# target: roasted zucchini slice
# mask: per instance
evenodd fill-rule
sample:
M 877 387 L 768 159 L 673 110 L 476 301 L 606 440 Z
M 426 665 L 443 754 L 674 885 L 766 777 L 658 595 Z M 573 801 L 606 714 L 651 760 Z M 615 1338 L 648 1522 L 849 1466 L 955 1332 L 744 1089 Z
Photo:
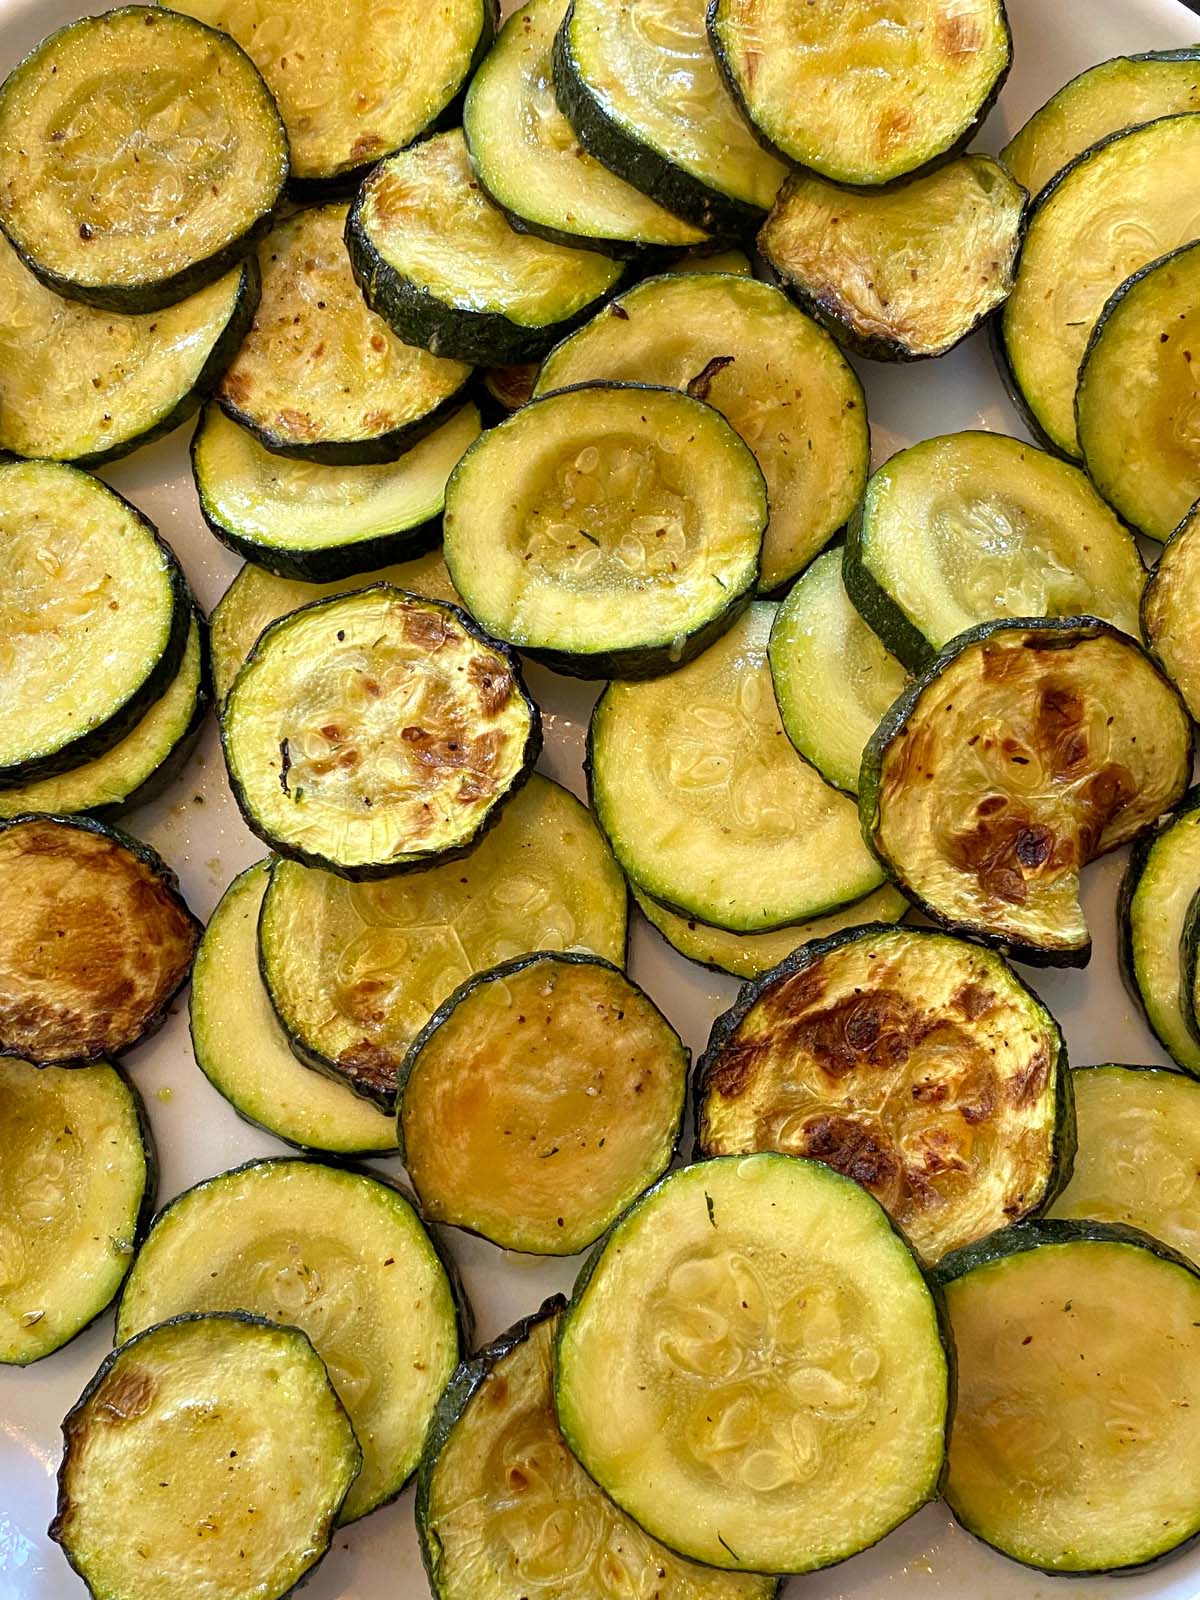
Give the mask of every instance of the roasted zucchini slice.
M 340 1522 L 352 1522 L 397 1495 L 416 1466 L 435 1404 L 460 1358 L 460 1332 L 455 1298 L 445 1267 L 413 1206 L 395 1186 L 373 1175 L 293 1157 L 258 1160 L 200 1183 L 174 1199 L 156 1216 L 120 1299 L 115 1340 L 122 1344 L 142 1330 L 186 1312 L 243 1310 L 301 1330 L 311 1339 L 346 1410 L 363 1450 L 362 1467 L 340 1511 Z
M 1150 648 L 1179 689 L 1194 719 L 1200 717 L 1200 655 L 1195 646 L 1194 618 L 1200 613 L 1200 504 L 1199 500 L 1168 540 L 1146 584 L 1141 607 L 1142 630 Z
M 827 785 L 794 751 L 781 724 L 772 689 L 766 650 L 776 607 L 756 602 L 717 643 L 685 668 L 648 683 L 613 682 L 598 700 L 589 729 L 588 771 L 596 816 L 631 883 L 670 909 L 735 933 L 759 933 L 821 915 L 862 898 L 881 884 L 884 874 L 861 840 L 853 802 Z
M 887 192 L 851 193 L 812 174 L 798 175 L 786 181 L 758 238 L 759 251 L 790 294 L 852 352 L 874 360 L 909 361 L 943 355 L 974 331 L 1006 298 L 1012 287 L 1026 195 L 993 157 L 970 154 Z
M 494 403 L 488 420 L 497 421 L 517 410 L 532 397 L 539 368 L 537 363 L 515 363 L 506 366 L 491 368 L 484 373 L 483 381 L 486 396 Z
M 1159 828 L 1134 846 L 1121 886 L 1118 904 L 1118 947 L 1125 984 L 1142 1009 L 1149 1027 L 1172 1059 L 1191 1074 L 1200 1077 L 1200 1047 L 1189 1024 L 1187 1010 L 1191 1002 L 1183 991 L 1182 944 L 1189 908 L 1200 885 L 1200 788 L 1186 794 L 1174 816 L 1163 818 Z
M 1002 312 L 998 350 L 1002 369 L 1031 428 L 1055 449 L 1071 458 L 1081 456 L 1073 413 L 1078 369 L 1095 326 L 1111 294 L 1134 273 L 1193 236 L 1193 220 L 1200 208 L 1200 113 L 1167 117 L 1111 136 L 1078 156 L 1043 193 L 1031 214 L 1013 290 Z
M 1001 621 L 974 628 L 957 637 L 891 709 L 865 749 L 859 803 L 864 833 L 890 874 L 914 903 L 937 922 L 1038 965 L 1085 966 L 1091 954 L 1090 937 L 1079 902 L 1080 872 L 1090 860 L 1135 838 L 1180 800 L 1192 767 L 1192 726 L 1176 692 L 1134 640 L 1092 617 Z
M 626 933 L 626 889 L 618 869 L 585 807 L 564 789 L 536 773 L 467 859 L 421 873 L 356 885 L 282 861 L 274 865 L 259 924 L 260 964 L 276 1012 L 297 1055 L 384 1106 L 394 1104 L 398 1071 L 412 1040 L 454 989 L 468 977 L 513 957 L 538 950 L 587 951 L 623 965 Z
M 128 1049 L 162 1024 L 169 1003 L 188 976 L 201 929 L 179 893 L 176 877 L 151 847 L 92 819 L 29 814 L 0 823 L 0 875 L 7 911 L 0 923 L 0 1056 L 19 1056 L 41 1066 L 90 1061 Z
M 575 249 L 514 231 L 474 179 L 461 129 L 428 140 L 381 163 L 360 188 L 349 213 L 345 235 L 353 270 L 369 306 L 386 320 L 400 339 L 443 357 L 489 365 L 536 360 L 616 289 L 625 271 L 621 264 L 591 250 Z
M 636 286 L 551 352 L 544 363 L 535 392 L 538 396 L 575 384 L 600 380 L 662 384 L 682 389 L 719 409 L 753 451 L 766 478 L 770 516 L 763 544 L 761 586 L 768 593 L 793 579 L 846 521 L 861 497 L 868 475 L 869 441 L 865 400 L 858 378 L 828 336 L 774 287 L 745 277 L 705 271 L 689 265 L 687 272 L 661 276 Z
M 680 1135 L 690 1057 L 676 1031 L 644 992 L 612 964 L 586 954 L 535 953 L 470 978 L 441 1005 L 412 1043 L 400 1072 L 400 1123 L 404 1164 L 429 1220 L 469 1229 L 505 1249 L 543 1255 L 572 1255 L 587 1247 L 669 1166 Z
M 848 533 L 842 573 L 854 605 L 890 650 L 913 670 L 920 670 L 954 637 L 974 625 L 1001 617 L 1095 615 L 1137 638 L 1139 605 L 1146 574 L 1135 542 L 1081 471 L 1022 441 L 991 432 L 969 431 L 932 438 L 895 454 L 873 474 Z
M 143 1227 L 154 1204 L 156 1170 L 150 1128 L 138 1092 L 120 1070 L 105 1062 L 82 1068 L 37 1068 L 19 1059 L 0 1061 L 0 1205 L 5 1221 L 4 1277 L 0 1290 L 0 1364 L 28 1365 L 62 1347 L 107 1307 L 127 1273 Z
M 881 1203 L 925 1262 L 1046 1207 L 1070 1173 L 1075 1133 L 1065 1047 L 1056 1021 L 999 956 L 933 930 L 876 926 L 855 927 L 802 946 L 717 1018 L 699 1066 L 696 1095 L 697 1154 L 708 1157 L 771 1150 L 821 1161 L 862 1185 Z
M 406 345 L 364 304 L 351 272 L 343 237 L 348 207 L 334 204 L 299 212 L 278 225 L 258 248 L 263 293 L 256 318 L 217 389 L 217 400 L 228 415 L 274 453 L 329 465 L 360 465 L 393 460 L 462 404 L 462 392 L 472 373 L 469 367 Z
M 958 1520 L 972 1533 L 1011 1559 L 1053 1573 L 1117 1572 L 1145 1566 L 1200 1532 L 1200 1274 L 1182 1256 L 1137 1230 L 1093 1221 L 1046 1220 L 1004 1230 L 943 1260 L 934 1276 L 944 1293 L 956 1347 L 958 1388 L 945 1497 Z
M 112 312 L 145 313 L 169 307 L 227 273 L 266 228 L 288 175 L 288 142 L 273 99 L 250 59 L 231 39 L 175 12 L 132 4 L 70 23 L 43 40 L 0 84 L 0 225 L 26 264 L 51 290 Z
M 125 1600 L 168 1600 L 184 1584 L 215 1600 L 280 1600 L 315 1567 L 328 1548 L 338 1514 L 358 1473 L 363 1454 L 318 1354 L 301 1331 L 243 1314 L 186 1315 L 149 1329 L 108 1356 L 64 1421 L 64 1453 L 58 1479 L 58 1508 L 50 1533 L 94 1596 Z
M 515 657 L 491 640 L 457 607 L 379 585 L 311 604 L 268 626 L 238 674 L 222 708 L 222 742 L 233 792 L 249 828 L 281 855 L 355 879 L 384 876 L 447 859 L 470 849 L 531 772 L 541 746 L 540 714 L 524 687 Z
M 129 733 L 176 676 L 185 650 L 192 613 L 186 582 L 176 559 L 147 518 L 100 481 L 67 465 L 39 461 L 0 463 L 0 674 L 4 682 L 4 718 L 0 733 L 0 788 L 12 788 L 70 769 L 111 749 Z
M 852 796 L 857 794 L 862 751 L 882 717 L 907 684 L 907 672 L 853 607 L 842 580 L 842 551 L 836 548 L 819 556 L 798 579 L 777 611 L 770 638 L 768 656 L 776 700 L 784 728 L 795 749 L 833 786 Z
M 835 1563 L 876 1542 L 939 1492 L 949 1407 L 948 1363 L 935 1304 L 912 1253 L 882 1210 L 862 1189 L 825 1166 L 772 1153 L 699 1163 L 673 1172 L 629 1210 L 587 1261 L 559 1330 L 555 1354 L 555 1398 L 560 1429 L 569 1447 L 605 1492 L 652 1536 L 692 1559 L 733 1571 L 811 1571 Z
M 712 0 L 707 13 L 713 50 L 735 96 L 764 143 L 787 160 L 845 185 L 880 185 L 912 173 L 967 145 L 998 96 L 1011 64 L 1012 43 L 1002 0 L 966 0 L 966 4 L 946 5 L 943 0 L 908 0 L 900 7 L 883 0 L 843 0 L 843 4 L 797 6 L 792 0 Z
M 772 1600 L 778 1586 L 774 1579 L 750 1574 L 724 1573 L 683 1560 L 647 1535 L 606 1498 L 579 1465 L 562 1438 L 554 1411 L 551 1352 L 565 1301 L 559 1295 L 461 1365 L 435 1413 L 418 1472 L 416 1522 L 431 1587 L 438 1600 L 510 1600 L 515 1594 L 538 1600 L 561 1594 L 569 1575 L 571 1591 L 583 1600 L 615 1591 L 652 1593 L 661 1600 Z
M 481 437 L 455 468 L 446 491 L 444 556 L 454 585 L 484 629 L 562 672 L 585 677 L 641 678 L 666 672 L 704 651 L 746 608 L 757 580 L 768 503 L 764 478 L 749 448 L 717 410 L 674 389 L 603 383 L 575 387 L 537 399 Z
M 1200 412 L 1200 243 L 1191 243 L 1143 269 L 1117 289 L 1101 312 L 1080 368 L 1075 403 L 1079 444 L 1088 473 L 1102 494 L 1128 522 L 1150 537 L 1165 541 L 1200 495 L 1200 446 L 1195 419 Z
M 191 463 L 202 515 L 216 537 L 247 559 L 283 577 L 318 583 L 336 581 L 409 557 L 439 539 L 446 482 L 453 467 L 482 430 L 477 407 L 469 402 L 395 462 L 339 469 L 308 462 L 292 461 L 269 451 L 215 407 L 208 407 L 191 442 Z

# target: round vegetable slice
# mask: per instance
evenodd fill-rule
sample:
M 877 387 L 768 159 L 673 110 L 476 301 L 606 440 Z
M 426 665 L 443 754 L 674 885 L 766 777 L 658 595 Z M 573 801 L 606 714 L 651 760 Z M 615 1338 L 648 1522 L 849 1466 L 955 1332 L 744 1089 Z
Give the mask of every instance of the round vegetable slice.
M 701 1163 L 673 1172 L 626 1214 L 585 1265 L 559 1331 L 555 1359 L 556 1408 L 563 1436 L 590 1476 L 650 1534 L 687 1557 L 732 1571 L 815 1571 L 871 1545 L 938 1493 L 949 1408 L 947 1359 L 935 1304 L 911 1252 L 874 1200 L 849 1180 L 817 1163 L 763 1154 Z
M 1142 629 L 1151 650 L 1179 689 L 1194 719 L 1200 716 L 1200 659 L 1194 645 L 1192 620 L 1200 603 L 1200 507 L 1199 500 L 1168 540 L 1146 584 L 1142 601 Z
M 1134 846 L 1122 881 L 1118 904 L 1118 945 L 1123 975 L 1150 1028 L 1171 1057 L 1188 1072 L 1200 1077 L 1200 1044 L 1194 1036 L 1185 1009 L 1189 1002 L 1183 991 L 1182 945 L 1189 908 L 1200 883 L 1200 789 L 1191 790 L 1183 799 L 1174 816 L 1164 817 L 1157 828 Z

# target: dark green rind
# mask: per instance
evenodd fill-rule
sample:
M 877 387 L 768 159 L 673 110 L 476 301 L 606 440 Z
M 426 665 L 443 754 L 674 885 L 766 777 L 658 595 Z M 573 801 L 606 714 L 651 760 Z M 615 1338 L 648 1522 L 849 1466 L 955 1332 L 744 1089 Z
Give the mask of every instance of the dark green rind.
M 866 496 L 855 509 L 847 528 L 842 563 L 842 581 L 852 605 L 875 634 L 910 673 L 922 673 L 930 666 L 937 654 L 929 642 L 876 579 L 863 558 L 863 518 Z
M 1200 959 L 1200 889 L 1196 890 L 1190 901 L 1185 916 L 1180 943 L 1181 991 L 1183 1017 L 1193 1038 L 1200 1044 L 1200 1018 L 1197 1014 L 1195 999 L 1195 986 Z
M 1149 616 L 1151 597 L 1158 581 L 1163 559 L 1169 548 L 1178 542 L 1182 544 L 1189 529 L 1200 530 L 1200 498 L 1188 510 L 1179 524 L 1171 533 L 1159 551 L 1158 558 L 1150 569 L 1142 594 L 1140 605 L 1140 623 L 1147 651 L 1165 673 L 1166 669 L 1155 647 L 1155 643 L 1149 625 Z M 1196 537 L 1200 542 L 1200 531 Z

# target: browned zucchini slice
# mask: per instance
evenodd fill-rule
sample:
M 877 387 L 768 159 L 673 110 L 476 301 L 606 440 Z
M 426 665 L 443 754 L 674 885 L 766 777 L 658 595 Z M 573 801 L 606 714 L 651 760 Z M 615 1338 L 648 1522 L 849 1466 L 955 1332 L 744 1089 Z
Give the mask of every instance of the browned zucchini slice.
M 1142 600 L 1142 628 L 1149 646 L 1183 696 L 1193 717 L 1200 718 L 1200 652 L 1196 645 L 1195 619 L 1200 613 L 1200 505 L 1199 501 L 1166 543 L 1146 585 Z

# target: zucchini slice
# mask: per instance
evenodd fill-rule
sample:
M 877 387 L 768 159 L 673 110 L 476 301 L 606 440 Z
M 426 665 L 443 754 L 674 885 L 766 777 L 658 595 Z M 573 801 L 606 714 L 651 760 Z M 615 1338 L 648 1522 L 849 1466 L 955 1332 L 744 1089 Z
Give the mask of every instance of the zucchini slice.
M 1022 126 L 1001 152 L 1001 159 L 1017 181 L 1036 199 L 1051 179 L 1082 152 L 1113 133 L 1172 114 L 1200 111 L 1200 45 L 1180 49 L 1116 57 L 1084 71 L 1064 85 Z
M 929 439 L 896 453 L 873 473 L 848 533 L 842 577 L 854 605 L 891 651 L 913 670 L 920 670 L 955 636 L 976 624 L 1002 617 L 1096 615 L 1135 637 L 1145 572 L 1135 541 L 1080 470 L 1020 440 L 985 431 L 967 431 Z
M 211 394 L 247 330 L 258 303 L 260 281 L 252 259 L 171 308 L 134 317 L 107 312 L 66 299 L 47 288 L 23 266 L 19 256 L 0 237 L 0 447 L 20 456 L 60 460 L 93 467 L 127 454 L 170 432 L 192 415 Z
M 126 1050 L 162 1025 L 170 1002 L 188 976 L 201 928 L 186 906 L 173 873 L 151 847 L 92 819 L 29 814 L 0 823 L 0 876 L 8 914 L 0 921 L 0 1056 L 19 1056 L 41 1066 L 90 1061 Z
M 853 802 L 827 785 L 794 751 L 781 724 L 771 685 L 766 650 L 776 607 L 762 602 L 752 605 L 718 643 L 685 668 L 650 683 L 612 682 L 597 702 L 588 734 L 588 769 L 595 815 L 632 884 L 678 913 L 736 933 L 757 933 L 813 918 L 862 898 L 881 884 L 884 875 L 861 840 Z
M 1011 1559 L 1053 1573 L 1117 1572 L 1142 1567 L 1170 1552 L 1200 1531 L 1200 1273 L 1173 1250 L 1137 1230 L 1093 1221 L 1028 1222 L 954 1253 L 934 1273 L 949 1311 L 957 1357 L 958 1396 L 951 1439 L 946 1500 L 963 1527 Z
M 108 1306 L 128 1271 L 138 1239 L 154 1203 L 156 1172 L 152 1137 L 139 1094 L 124 1074 L 106 1062 L 83 1068 L 36 1068 L 25 1061 L 0 1060 L 0 1205 L 5 1221 L 4 1279 L 0 1291 L 0 1364 L 28 1365 L 61 1348 Z
M 1079 373 L 1075 404 L 1079 445 L 1088 472 L 1098 489 L 1125 519 L 1149 537 L 1165 541 L 1200 495 L 1200 445 L 1195 418 L 1200 414 L 1200 243 L 1192 243 L 1151 264 L 1122 284 L 1109 299 L 1093 331 Z
M 645 249 L 678 250 L 704 242 L 705 235 L 623 181 L 580 147 L 572 128 L 556 104 L 551 59 L 554 38 L 570 0 L 529 0 L 509 18 L 469 88 L 463 110 L 463 129 L 476 177 L 493 203 L 501 209 L 512 227 L 564 245 L 596 249 L 606 254 L 624 258 Z
M 673 1172 L 631 1208 L 587 1261 L 562 1322 L 555 1350 L 556 1407 L 562 1435 L 589 1475 L 649 1533 L 683 1555 L 728 1570 L 788 1572 L 823 1568 L 870 1546 L 938 1493 L 949 1411 L 948 1361 L 935 1304 L 912 1253 L 881 1208 L 858 1186 L 818 1163 L 762 1154 L 700 1163 Z
M 277 1015 L 297 1056 L 386 1107 L 394 1104 L 399 1070 L 413 1038 L 458 985 L 471 976 L 521 954 L 542 950 L 586 951 L 623 965 L 626 939 L 626 891 L 622 877 L 588 811 L 573 795 L 536 773 L 466 860 L 385 881 L 357 885 L 280 860 L 274 864 L 259 923 L 260 965 Z
M 184 16 L 150 6 L 128 5 L 71 23 L 45 38 L 0 84 L 0 225 L 26 264 L 48 287 L 69 298 L 115 312 L 146 313 L 173 305 L 230 271 L 267 227 L 288 175 L 288 142 L 274 101 L 252 62 L 231 39 Z
M 1031 213 L 1013 289 L 1001 315 L 998 352 L 1015 400 L 1034 432 L 1064 456 L 1080 457 L 1074 413 L 1077 374 L 1092 332 L 1111 294 L 1134 273 L 1194 236 L 1194 220 L 1200 209 L 1200 114 L 1183 114 L 1112 135 L 1078 156 L 1044 192 Z
M 202 1182 L 174 1199 L 157 1214 L 121 1296 L 115 1338 L 121 1345 L 142 1330 L 186 1312 L 243 1310 L 302 1330 L 321 1357 L 362 1447 L 362 1466 L 340 1512 L 340 1523 L 352 1522 L 397 1495 L 415 1468 L 435 1404 L 460 1358 L 460 1333 L 455 1298 L 445 1267 L 419 1217 L 403 1193 L 380 1177 L 299 1158 L 258 1159 Z
M 576 387 L 538 398 L 480 438 L 454 470 L 446 491 L 445 560 L 455 587 L 484 629 L 560 671 L 583 677 L 642 678 L 668 671 L 709 647 L 748 604 L 756 582 L 767 511 L 766 484 L 750 450 L 717 410 L 674 389 L 604 383 Z
M 0 465 L 0 674 L 4 682 L 4 718 L 0 733 L 0 788 L 11 788 L 67 770 L 108 751 L 128 734 L 177 675 L 185 649 L 193 610 L 178 560 L 146 517 L 102 482 L 65 464 L 15 461 Z
M 869 440 L 865 399 L 858 378 L 828 335 L 772 286 L 745 277 L 694 269 L 654 278 L 625 293 L 546 358 L 534 393 L 538 396 L 579 383 L 608 380 L 680 387 L 720 410 L 754 452 L 767 483 L 770 518 L 763 544 L 761 586 L 768 593 L 793 579 L 848 519 L 862 495 L 869 468 Z
M 439 539 L 446 484 L 451 470 L 481 430 L 478 408 L 470 402 L 394 462 L 341 469 L 287 459 L 269 451 L 215 407 L 208 407 L 191 442 L 191 464 L 202 513 L 210 530 L 231 549 L 282 577 L 321 583 L 343 579 L 407 557 Z
M 1095 618 L 1015 619 L 982 625 L 959 635 L 895 704 L 865 749 L 859 803 L 865 835 L 895 881 L 919 908 L 941 925 L 1004 949 L 1034 965 L 1085 966 L 1091 955 L 1090 937 L 1079 902 L 1080 871 L 1088 862 L 1142 834 L 1182 798 L 1192 767 L 1192 728 L 1177 693 L 1135 641 Z
M 746 986 L 733 1007 L 715 1020 L 698 1072 L 696 1094 L 697 1155 L 722 1156 L 770 1150 L 821 1161 L 862 1185 L 879 1201 L 926 1263 L 1046 1206 L 1069 1175 L 1076 1136 L 1065 1046 L 1056 1021 L 1001 957 L 933 930 L 878 925 L 855 927 L 803 946 L 756 984 Z
M 691 0 L 659 0 L 648 17 L 637 6 L 609 4 L 609 0 L 573 0 L 561 22 L 553 50 L 553 74 L 558 103 L 585 149 L 611 171 L 673 213 L 707 233 L 738 237 L 751 229 L 769 207 L 787 169 L 762 148 L 741 117 L 721 77 L 705 34 L 703 7 Z
M 1006 298 L 1012 287 L 1027 194 L 992 157 L 970 154 L 887 192 L 851 193 L 812 174 L 797 175 L 786 182 L 757 238 L 761 254 L 790 294 L 852 352 L 873 360 L 906 361 L 942 356 L 973 332 Z
M 184 1584 L 215 1600 L 279 1600 L 315 1567 L 329 1547 L 335 1522 L 363 1458 L 350 1423 L 320 1359 L 304 1333 L 244 1314 L 186 1315 L 147 1330 L 109 1355 L 63 1422 L 64 1452 L 58 1480 L 58 1508 L 50 1533 L 94 1596 L 126 1600 L 168 1600 Z
M 779 608 L 771 632 L 768 655 L 776 700 L 785 731 L 799 754 L 812 764 L 826 781 L 851 796 L 856 796 L 863 749 L 886 711 L 907 685 L 907 672 L 853 607 L 842 580 L 842 551 L 835 549 L 823 553 L 801 575 Z
M 450 107 L 492 38 L 496 19 L 495 0 L 442 0 L 434 16 L 422 0 L 311 0 L 170 0 L 170 6 L 232 36 L 254 61 L 277 102 L 287 130 L 291 154 L 291 177 L 302 188 L 349 187 L 370 165 L 426 134 Z
M 966 146 L 998 96 L 1011 64 L 1012 40 L 1002 0 L 971 0 L 950 7 L 941 0 L 844 0 L 839 4 L 796 5 L 793 0 L 712 0 L 707 13 L 713 50 L 737 100 L 764 143 L 787 160 L 845 185 L 882 185 L 917 171 Z
M 544 1255 L 573 1255 L 591 1244 L 639 1194 L 663 1174 L 675 1153 L 681 1129 L 690 1054 L 666 1018 L 644 992 L 612 964 L 587 954 L 535 953 L 469 978 L 441 1005 L 412 1043 L 400 1072 L 400 1123 L 405 1167 L 429 1219 L 469 1230 L 508 1250 Z
M 515 363 L 510 365 L 486 369 L 483 380 L 486 394 L 494 404 L 492 410 L 499 413 L 490 419 L 497 421 L 514 412 L 531 399 L 539 368 L 537 363 Z
M 1199 787 L 1186 794 L 1173 816 L 1164 818 L 1158 829 L 1134 845 L 1122 883 L 1118 903 L 1118 946 L 1123 976 L 1153 1033 L 1173 1060 L 1187 1071 L 1200 1078 L 1200 1045 L 1194 1036 L 1186 1013 L 1191 999 L 1183 994 L 1182 946 L 1189 908 L 1200 885 L 1200 791 Z
M 522 682 L 515 657 L 486 637 L 458 607 L 380 585 L 310 604 L 267 627 L 239 672 L 222 709 L 222 742 L 233 792 L 249 828 L 281 855 L 355 879 L 391 875 L 469 851 L 529 775 L 542 745 L 540 715 Z
M 536 360 L 616 289 L 625 270 L 621 264 L 590 250 L 571 248 L 513 230 L 473 177 L 462 130 L 449 131 L 382 162 L 361 186 L 348 215 L 346 237 L 352 268 L 369 306 L 386 320 L 400 339 L 444 357 L 490 365 Z
M 1050 1217 L 1093 1220 L 1137 1226 L 1200 1265 L 1200 1085 L 1179 1073 L 1161 1068 L 1110 1064 L 1073 1070 L 1072 1077 L 1079 1140 L 1070 1180 L 1048 1210 Z
M 752 264 L 744 251 L 732 248 L 726 250 L 710 244 L 689 249 L 661 270 L 664 274 L 685 273 L 719 273 L 750 278 L 754 276 Z
M 652 1539 L 607 1499 L 582 1469 L 563 1441 L 554 1412 L 552 1350 L 565 1300 L 557 1295 L 460 1366 L 435 1414 L 418 1473 L 416 1523 L 431 1587 L 438 1600 L 546 1600 L 563 1593 L 566 1581 L 582 1600 L 615 1592 L 655 1594 L 661 1600 L 774 1600 L 776 1580 L 753 1574 L 724 1573 L 683 1560 Z
M 351 272 L 343 238 L 348 206 L 333 204 L 296 213 L 277 226 L 258 248 L 263 293 L 255 320 L 217 389 L 217 401 L 233 420 L 251 432 L 266 449 L 281 455 L 331 465 L 356 465 L 392 461 L 458 407 L 472 370 L 458 361 L 444 360 L 402 342 L 363 302 Z
M 1200 656 L 1195 647 L 1193 622 L 1200 604 L 1200 500 L 1167 541 L 1146 584 L 1141 607 L 1142 630 L 1151 650 L 1179 689 L 1194 719 L 1200 717 Z

